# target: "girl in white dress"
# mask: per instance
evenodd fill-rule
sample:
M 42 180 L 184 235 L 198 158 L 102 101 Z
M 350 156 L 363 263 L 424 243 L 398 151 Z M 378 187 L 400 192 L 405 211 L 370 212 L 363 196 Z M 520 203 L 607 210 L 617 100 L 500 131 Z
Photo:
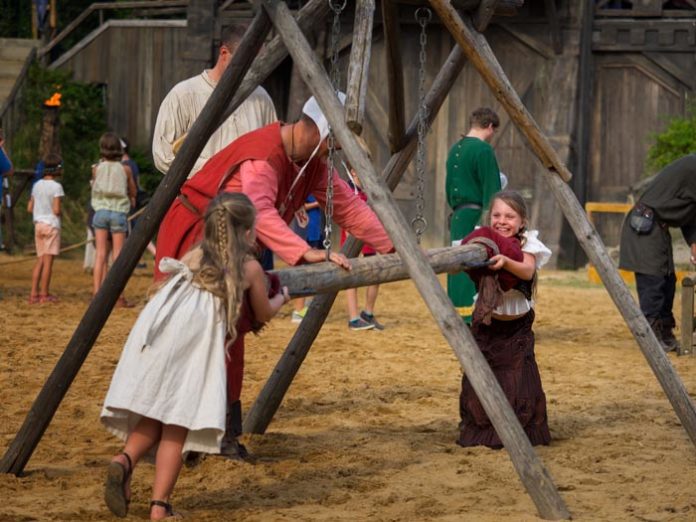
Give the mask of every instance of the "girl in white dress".
M 256 320 L 263 322 L 269 321 L 289 298 L 287 287 L 269 300 L 265 273 L 253 256 L 255 209 L 248 197 L 240 193 L 223 193 L 212 201 L 206 212 L 203 241 L 180 261 L 169 258 L 161 260 L 160 270 L 173 274 L 157 291 L 143 310 L 129 336 L 114 374 L 101 415 L 101 420 L 109 431 L 125 440 L 123 452 L 113 457 L 108 469 L 105 490 L 105 503 L 115 515 L 125 518 L 130 500 L 130 481 L 133 470 L 141 458 L 149 454 L 155 458 L 155 473 L 150 506 L 150 520 L 158 520 L 174 515 L 169 500 L 187 451 L 219 453 L 225 426 L 226 394 L 226 335 L 230 344 L 234 340 L 243 299 L 248 299 Z

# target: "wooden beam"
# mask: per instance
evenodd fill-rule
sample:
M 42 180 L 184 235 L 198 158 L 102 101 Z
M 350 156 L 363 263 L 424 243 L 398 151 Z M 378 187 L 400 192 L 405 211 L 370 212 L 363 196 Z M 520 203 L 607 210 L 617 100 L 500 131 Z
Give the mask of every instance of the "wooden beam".
M 435 9 L 442 13 L 441 17 L 457 41 L 506 109 L 524 135 L 535 144 L 532 148 L 542 162 L 548 165 L 549 171 L 540 171 L 554 194 L 567 220 L 588 257 L 597 270 L 606 288 L 627 324 L 694 445 L 696 445 L 696 409 L 685 388 L 621 277 L 599 236 L 587 217 L 577 198 L 564 179 L 572 177 L 548 143 L 521 103 L 486 40 L 449 8 L 443 0 L 430 0 Z M 567 176 L 557 175 L 566 172 Z
M 403 66 L 401 58 L 400 33 L 396 0 L 382 0 L 381 5 L 383 29 L 384 33 L 387 70 L 387 87 L 389 112 L 389 121 L 388 138 L 390 145 L 390 152 L 394 154 L 400 150 L 404 139 L 405 117 L 405 111 L 403 76 Z
M 101 288 L 92 300 L 61 357 L 34 402 L 23 424 L 0 462 L 0 472 L 21 474 L 66 393 L 91 349 L 142 254 L 187 177 L 192 167 L 215 128 L 213 115 L 220 113 L 227 106 L 263 43 L 271 27 L 269 19 L 261 9 L 246 32 L 231 62 L 190 131 L 188 138 L 175 158 L 167 175 L 162 180 L 136 227 L 126 242 L 122 251 L 109 271 Z
M 346 94 L 345 112 L 346 122 L 353 132 L 359 135 L 362 133 L 364 118 L 371 52 L 372 33 L 375 5 L 374 0 L 357 0 L 356 4 L 352 46 L 349 61 Z
M 473 22 L 477 31 L 484 32 L 488 26 L 495 12 L 496 6 L 499 2 L 499 0 L 481 0 L 481 1 L 476 11 L 473 16 Z
M 549 141 L 545 136 L 512 87 L 483 36 L 474 29 L 470 21 L 465 21 L 446 0 L 430 0 L 431 4 L 456 41 L 463 49 L 467 57 L 480 74 L 498 100 L 503 106 L 528 142 L 531 149 L 539 158 L 545 167 L 556 172 L 565 182 L 569 181 L 572 176 L 567 168 L 562 162 Z
M 317 335 L 330 311 L 337 294 L 322 294 L 311 301 L 309 309 L 248 413 L 244 422 L 244 432 L 264 433 L 272 420 Z M 462 69 L 466 61 L 460 48 L 455 46 L 441 68 L 424 100 L 427 110 L 426 128 L 429 128 Z M 392 156 L 382 173 L 382 177 L 391 191 L 395 189 L 414 155 L 417 147 L 417 129 L 418 121 L 414 117 L 405 136 L 405 145 L 402 150 Z M 363 244 L 350 235 L 341 251 L 349 257 L 356 257 L 360 252 Z
M 299 297 L 338 292 L 342 290 L 392 282 L 407 279 L 409 275 L 398 253 L 389 255 L 372 256 L 351 259 L 351 270 L 347 271 L 329 262 L 310 264 L 273 271 L 279 277 L 281 286 L 287 286 L 291 297 Z M 473 244 L 464 246 L 435 248 L 427 251 L 426 255 L 432 270 L 436 273 L 455 273 L 479 266 L 487 259 L 486 248 L 480 245 Z
M 547 19 L 548 19 L 552 42 L 555 54 L 559 55 L 562 54 L 562 50 L 563 46 L 561 29 L 556 7 L 556 0 L 545 0 L 545 8 Z
M 283 38 L 290 53 L 321 107 L 350 163 L 359 171 L 371 206 L 388 232 L 408 270 L 411 277 L 441 330 L 456 354 L 486 412 L 508 452 L 521 480 L 535 503 L 541 516 L 548 519 L 570 518 L 570 515 L 549 474 L 537 457 L 508 400 L 466 325 L 454 308 L 446 293 L 415 240 L 414 235 L 387 186 L 380 179 L 373 165 L 344 121 L 343 107 L 338 100 L 326 74 L 284 3 L 279 0 L 262 0 L 262 4 L 271 18 L 276 29 Z

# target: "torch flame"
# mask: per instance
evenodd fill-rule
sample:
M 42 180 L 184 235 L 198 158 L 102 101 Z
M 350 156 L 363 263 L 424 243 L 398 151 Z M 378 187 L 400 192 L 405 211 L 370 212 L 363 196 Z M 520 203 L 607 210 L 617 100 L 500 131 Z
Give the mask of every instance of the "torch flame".
M 44 105 L 51 107 L 59 107 L 61 104 L 61 97 L 62 95 L 60 93 L 56 92 L 48 99 L 44 102 Z

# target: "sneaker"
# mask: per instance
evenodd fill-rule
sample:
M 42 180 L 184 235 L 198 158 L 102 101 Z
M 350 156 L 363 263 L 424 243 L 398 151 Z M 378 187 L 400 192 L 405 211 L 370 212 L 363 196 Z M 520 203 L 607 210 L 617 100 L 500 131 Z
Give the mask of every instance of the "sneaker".
M 303 309 L 299 311 L 293 310 L 291 317 L 291 322 L 294 323 L 301 323 L 306 314 L 308 307 L 304 307 Z
M 354 330 L 363 330 L 374 329 L 375 325 L 366 321 L 360 317 L 356 319 L 349 321 L 348 324 L 349 329 Z
M 364 321 L 375 326 L 373 327 L 378 330 L 383 330 L 384 326 L 376 320 L 374 314 L 369 313 L 365 311 L 361 311 L 360 318 Z

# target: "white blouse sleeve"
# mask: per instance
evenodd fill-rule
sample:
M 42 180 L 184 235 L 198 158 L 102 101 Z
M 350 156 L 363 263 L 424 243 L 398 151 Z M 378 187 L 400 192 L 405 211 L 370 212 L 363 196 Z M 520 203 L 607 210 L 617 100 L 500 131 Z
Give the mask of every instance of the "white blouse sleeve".
M 552 254 L 552 253 L 538 238 L 538 230 L 529 230 L 524 233 L 525 241 L 521 251 L 534 255 L 536 262 L 536 268 L 539 269 L 548 262 Z

